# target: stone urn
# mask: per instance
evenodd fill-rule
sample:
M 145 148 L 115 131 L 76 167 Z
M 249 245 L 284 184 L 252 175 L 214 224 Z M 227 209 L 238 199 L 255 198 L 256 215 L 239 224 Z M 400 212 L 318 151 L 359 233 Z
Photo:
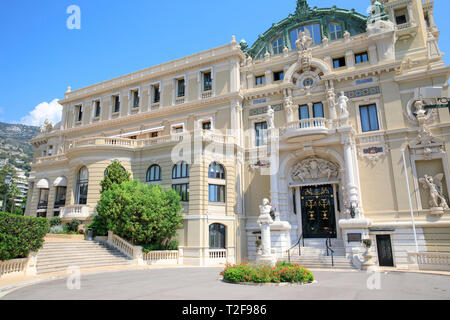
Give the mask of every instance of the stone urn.
M 366 270 L 375 265 L 375 263 L 373 260 L 374 256 L 370 251 L 371 246 L 372 248 L 372 240 L 370 239 L 365 239 L 362 241 L 363 243 L 364 248 L 362 265 L 361 269 L 364 270 Z

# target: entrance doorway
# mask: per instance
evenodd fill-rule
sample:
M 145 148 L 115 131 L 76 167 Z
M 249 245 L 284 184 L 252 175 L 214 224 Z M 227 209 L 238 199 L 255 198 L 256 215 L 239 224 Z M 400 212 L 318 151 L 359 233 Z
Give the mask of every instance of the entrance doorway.
M 377 235 L 376 237 L 377 241 L 377 245 L 379 262 L 379 266 L 386 267 L 394 267 L 394 262 L 392 248 L 391 239 L 390 235 Z
M 333 185 L 323 185 L 321 186 L 314 186 L 302 187 L 300 191 L 301 195 L 302 218 L 303 234 L 305 239 L 318 238 L 337 238 L 335 211 L 335 202 L 333 189 Z

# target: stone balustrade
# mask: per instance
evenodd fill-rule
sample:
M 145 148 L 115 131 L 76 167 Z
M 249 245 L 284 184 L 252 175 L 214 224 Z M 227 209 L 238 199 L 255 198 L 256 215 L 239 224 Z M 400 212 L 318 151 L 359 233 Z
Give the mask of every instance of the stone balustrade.
M 73 218 L 80 219 L 86 219 L 90 217 L 90 210 L 89 206 L 85 205 L 69 205 L 71 206 L 62 207 L 60 210 L 60 218 L 63 219 L 75 219 Z
M 209 249 L 209 264 L 223 264 L 227 263 L 227 250 L 225 249 Z
M 435 253 L 431 252 L 421 253 L 414 253 L 408 252 L 408 259 L 409 263 L 417 266 L 419 270 L 445 271 L 450 271 L 450 253 Z
M 281 139 L 289 143 L 297 143 L 301 142 L 305 139 L 311 140 L 320 139 L 325 137 L 330 134 L 332 125 L 332 121 L 328 120 L 324 118 L 309 118 L 288 123 L 285 127 L 281 128 L 280 133 Z
M 4 275 L 15 273 L 24 272 L 27 265 L 28 258 L 23 258 L 25 259 L 16 259 L 0 262 L 0 277 Z

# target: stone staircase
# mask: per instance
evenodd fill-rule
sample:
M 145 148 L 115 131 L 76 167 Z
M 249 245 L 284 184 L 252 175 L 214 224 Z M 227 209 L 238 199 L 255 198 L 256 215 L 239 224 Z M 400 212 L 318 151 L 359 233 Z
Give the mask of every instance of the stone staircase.
M 332 257 L 327 255 L 326 245 L 325 243 L 326 239 L 306 239 L 304 245 L 301 242 L 301 256 L 299 253 L 299 248 L 298 246 L 290 250 L 291 262 L 297 263 L 309 269 L 318 268 L 348 270 L 352 270 L 356 269 L 352 264 L 350 260 L 346 258 L 345 249 L 344 244 L 342 240 L 332 239 L 332 248 L 334 251 L 334 267 L 332 264 Z
M 99 242 L 87 241 L 78 241 L 76 242 L 46 242 L 41 250 L 39 250 L 37 257 L 37 270 L 38 274 L 66 271 L 68 267 L 91 268 L 115 266 L 131 265 L 133 262 L 119 251 L 109 247 Z

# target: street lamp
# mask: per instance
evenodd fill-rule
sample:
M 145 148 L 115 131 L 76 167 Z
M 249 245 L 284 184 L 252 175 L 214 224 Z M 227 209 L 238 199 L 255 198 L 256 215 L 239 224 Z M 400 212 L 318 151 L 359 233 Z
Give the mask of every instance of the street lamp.
M 6 205 L 8 189 L 10 186 L 12 182 L 12 177 L 8 176 L 6 176 L 4 181 L 5 185 L 5 190 L 3 206 L 2 210 L 4 213 L 6 209 Z

